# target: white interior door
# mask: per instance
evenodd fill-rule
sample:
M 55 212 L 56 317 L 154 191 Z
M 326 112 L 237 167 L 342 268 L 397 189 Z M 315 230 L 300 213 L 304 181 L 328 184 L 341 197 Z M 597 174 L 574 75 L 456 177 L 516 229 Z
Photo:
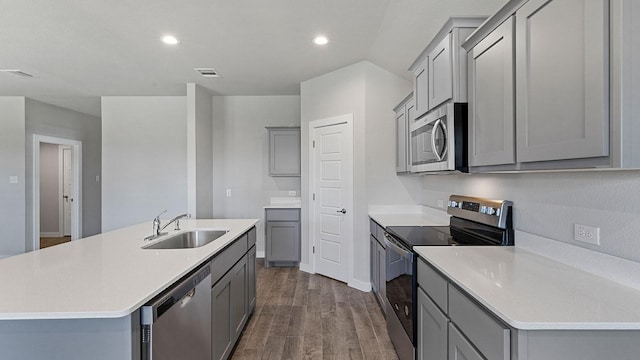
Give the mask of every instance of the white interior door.
M 74 200 L 73 189 L 73 176 L 72 153 L 72 149 L 66 147 L 62 149 L 63 153 L 63 236 L 71 236 L 72 222 L 72 204 Z
M 326 120 L 334 120 L 334 123 L 324 124 L 313 128 L 313 175 L 314 185 L 312 189 L 315 196 L 313 203 L 313 235 L 315 272 L 347 283 L 349 276 L 349 260 L 351 256 L 353 240 L 353 166 L 351 124 L 348 120 L 353 116 L 349 115 Z

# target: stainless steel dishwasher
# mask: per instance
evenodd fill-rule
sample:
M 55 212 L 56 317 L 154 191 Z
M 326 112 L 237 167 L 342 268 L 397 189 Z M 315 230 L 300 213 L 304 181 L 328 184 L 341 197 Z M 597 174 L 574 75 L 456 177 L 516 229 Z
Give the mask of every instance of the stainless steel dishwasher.
M 211 266 L 208 264 L 185 279 L 180 281 L 151 303 L 141 308 L 142 341 L 141 347 L 141 360 L 173 360 L 177 359 L 204 360 L 211 360 Z

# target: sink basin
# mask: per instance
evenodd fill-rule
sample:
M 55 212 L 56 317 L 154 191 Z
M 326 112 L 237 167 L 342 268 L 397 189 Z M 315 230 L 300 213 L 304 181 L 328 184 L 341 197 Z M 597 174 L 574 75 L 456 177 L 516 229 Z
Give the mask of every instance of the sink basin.
M 211 242 L 224 235 L 229 231 L 226 230 L 194 230 L 174 235 L 144 248 L 147 249 L 180 249 L 195 248 L 203 246 Z

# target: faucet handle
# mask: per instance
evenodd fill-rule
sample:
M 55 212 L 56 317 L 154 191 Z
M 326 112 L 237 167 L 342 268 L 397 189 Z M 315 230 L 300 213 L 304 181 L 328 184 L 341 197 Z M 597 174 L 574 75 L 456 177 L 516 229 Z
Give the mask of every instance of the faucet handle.
M 154 221 L 158 221 L 158 223 L 160 219 L 159 218 L 161 215 L 167 212 L 167 209 L 165 209 L 165 210 L 158 214 L 154 219 Z

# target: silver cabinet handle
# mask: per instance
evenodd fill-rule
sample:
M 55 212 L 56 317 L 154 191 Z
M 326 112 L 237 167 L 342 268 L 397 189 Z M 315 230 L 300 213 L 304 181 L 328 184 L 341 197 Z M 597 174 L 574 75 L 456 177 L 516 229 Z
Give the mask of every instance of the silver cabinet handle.
M 347 210 L 346 212 L 346 209 L 343 208 L 343 209 L 336 211 L 339 213 L 346 214 Z

